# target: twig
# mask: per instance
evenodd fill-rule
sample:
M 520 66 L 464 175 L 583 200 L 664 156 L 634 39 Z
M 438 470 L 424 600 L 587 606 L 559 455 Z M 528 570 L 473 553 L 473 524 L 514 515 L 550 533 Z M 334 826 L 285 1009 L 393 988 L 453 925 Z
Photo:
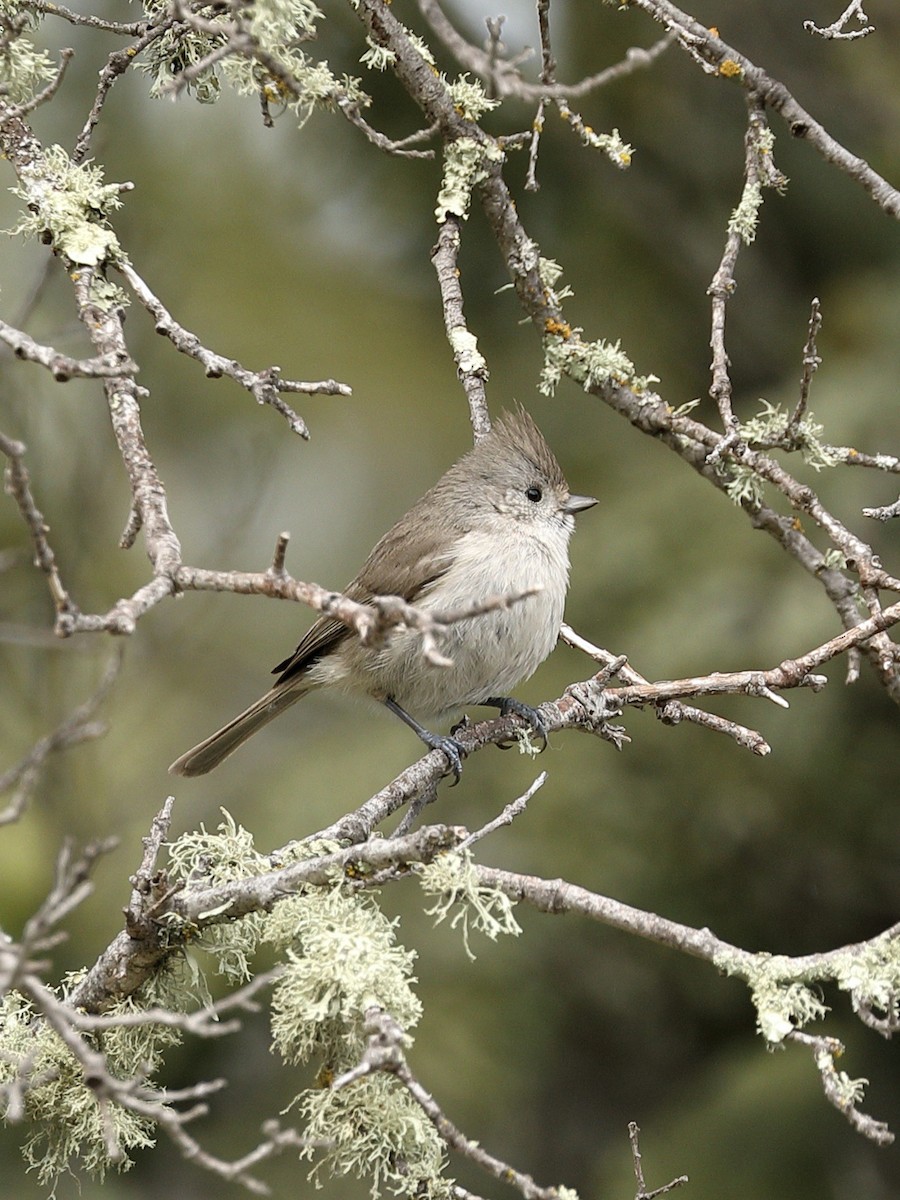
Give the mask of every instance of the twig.
M 34 960 L 34 956 L 45 952 L 66 937 L 57 928 L 70 912 L 85 900 L 94 889 L 89 875 L 99 857 L 112 851 L 117 843 L 115 837 L 89 844 L 77 857 L 70 840 L 64 843 L 57 856 L 52 887 L 37 910 L 25 921 L 18 945 L 6 938 L 0 938 L 0 993 L 18 987 L 25 987 L 27 979 L 47 965 Z
M 489 374 L 486 362 L 478 349 L 476 337 L 468 330 L 463 311 L 463 299 L 457 264 L 460 241 L 459 217 L 448 213 L 439 228 L 438 239 L 431 256 L 439 284 L 446 332 L 470 409 L 470 417 L 476 441 L 485 436 L 491 427 L 485 392 L 485 384 Z
M 74 56 L 75 52 L 72 48 L 65 48 L 60 51 L 60 63 L 52 80 L 29 100 L 14 107 L 7 108 L 3 116 L 3 120 L 7 121 L 25 116 L 52 98 L 56 93 L 61 85 L 69 63 Z
M 123 23 L 112 21 L 90 14 L 83 14 L 76 12 L 53 0 L 28 0 L 28 9 L 48 15 L 60 17 L 74 25 L 79 25 L 131 37 L 138 37 L 148 29 L 146 22 Z
M 0 320 L 0 340 L 8 345 L 17 358 L 38 363 L 49 370 L 57 382 L 65 382 L 74 377 L 99 378 L 137 373 L 138 367 L 127 356 L 123 359 L 116 355 L 103 355 L 87 359 L 76 359 L 60 353 L 54 347 L 39 344 L 23 332 Z
M 107 732 L 106 724 L 91 719 L 106 698 L 118 676 L 123 659 L 121 648 L 113 655 L 94 694 L 84 703 L 76 708 L 54 731 L 38 740 L 26 756 L 18 763 L 0 775 L 0 795 L 14 788 L 10 802 L 0 813 L 0 826 L 18 820 L 47 760 L 53 753 L 102 736 Z
M 874 508 L 865 506 L 862 510 L 864 516 L 882 521 L 886 521 L 895 517 L 900 516 L 900 499 L 888 505 Z
M 789 444 L 796 437 L 800 423 L 807 410 L 810 389 L 813 376 L 821 364 L 821 359 L 818 355 L 816 340 L 822 324 L 820 301 L 816 298 L 812 299 L 808 330 L 808 334 L 803 353 L 803 369 L 800 386 L 800 394 L 797 404 L 786 425 L 783 439 Z
M 552 54 L 549 17 L 550 0 L 537 0 L 537 11 L 541 49 L 541 62 L 540 81 L 543 87 L 551 86 L 555 80 L 556 62 Z M 529 191 L 537 191 L 539 187 L 536 171 L 540 139 L 544 126 L 544 115 L 547 99 L 543 95 L 539 102 L 537 111 L 532 123 L 532 132 L 529 150 L 528 166 L 524 188 Z
M 730 449 L 739 435 L 739 424 L 731 405 L 732 388 L 725 342 L 725 323 L 727 302 L 736 289 L 734 274 L 738 253 L 746 233 L 733 216 L 729 223 L 723 254 L 708 290 L 712 304 L 712 323 L 710 344 L 713 354 L 711 367 L 712 379 L 709 394 L 716 402 L 723 428 L 723 442 L 710 453 L 709 463 L 717 462 L 725 448 Z M 764 110 L 758 99 L 750 93 L 748 97 L 748 124 L 745 136 L 744 181 L 743 194 L 746 198 L 760 187 L 758 135 L 765 122 Z
M 867 24 L 868 18 L 862 6 L 862 0 L 851 0 L 851 2 L 837 20 L 827 27 L 820 27 L 810 20 L 803 21 L 803 28 L 808 32 L 825 39 L 844 40 L 856 40 L 867 36 L 875 31 L 875 27 Z M 845 31 L 846 25 L 854 17 L 865 27 L 857 30 Z
M 168 14 L 153 26 L 143 22 L 137 23 L 132 27 L 124 26 L 113 28 L 112 32 L 130 33 L 132 29 L 138 38 L 131 46 L 112 52 L 100 73 L 98 86 L 92 106 L 73 148 L 72 161 L 77 164 L 83 162 L 88 155 L 92 135 L 113 85 L 135 62 L 145 50 L 174 26 L 176 18 Z M 68 11 L 59 9 L 60 14 L 69 18 Z
M 632 0 L 632 7 L 639 8 L 664 25 L 676 36 L 680 44 L 710 72 L 725 80 L 736 79 L 782 117 L 793 136 L 808 141 L 827 161 L 856 180 L 885 213 L 896 219 L 900 217 L 900 193 L 862 159 L 848 151 L 829 134 L 826 129 L 801 107 L 784 84 L 776 80 L 719 37 L 717 31 L 706 27 L 669 0 Z
M 369 1039 L 360 1063 L 333 1082 L 332 1089 L 337 1090 L 349 1086 L 373 1072 L 383 1071 L 393 1075 L 406 1089 L 410 1096 L 419 1106 L 449 1149 L 460 1153 L 496 1179 L 501 1180 L 518 1190 L 525 1200 L 558 1200 L 558 1189 L 541 1187 L 530 1177 L 486 1151 L 479 1143 L 468 1138 L 450 1121 L 434 1098 L 411 1072 L 403 1050 L 404 1033 L 399 1024 L 384 1010 L 373 1008 L 366 1012 L 366 1031 Z
M 869 1140 L 881 1145 L 888 1145 L 894 1142 L 894 1136 L 886 1124 L 860 1111 L 856 1102 L 861 1098 L 862 1088 L 866 1081 L 853 1081 L 843 1072 L 836 1071 L 834 1058 L 844 1053 L 844 1047 L 837 1038 L 811 1035 L 799 1030 L 792 1030 L 785 1039 L 811 1048 L 814 1061 L 820 1073 L 824 1093 L 829 1102 L 840 1111 L 855 1129 Z
M 351 395 L 350 386 L 331 380 L 311 382 L 280 379 L 280 368 L 273 366 L 257 372 L 252 372 L 233 359 L 226 357 L 206 348 L 195 335 L 180 325 L 172 316 L 130 264 L 123 262 L 116 264 L 128 282 L 135 295 L 155 320 L 157 332 L 167 336 L 178 351 L 200 362 L 209 378 L 228 376 L 251 393 L 258 403 L 270 405 L 285 416 L 292 431 L 304 438 L 310 437 L 304 420 L 280 399 L 279 392 L 290 392 L 308 394 Z
M 884 454 L 868 455 L 852 447 L 829 446 L 829 451 L 838 457 L 841 464 L 849 466 L 859 466 L 894 474 L 900 474 L 900 457 Z
M 522 54 L 508 61 L 501 57 L 492 32 L 487 51 L 473 45 L 460 35 L 445 15 L 437 0 L 418 0 L 420 10 L 433 31 L 464 68 L 476 74 L 484 81 L 489 95 L 501 98 L 512 96 L 526 101 L 581 98 L 637 71 L 648 67 L 675 42 L 675 34 L 669 33 L 649 47 L 631 47 L 622 61 L 572 84 L 552 83 L 531 83 L 522 78 L 516 68 L 531 54 Z
M 659 700 L 656 706 L 657 715 L 664 724 L 674 726 L 684 721 L 693 723 L 730 737 L 740 746 L 759 756 L 766 756 L 772 749 L 759 732 L 676 700 Z M 650 686 L 647 679 L 627 663 L 625 656 L 615 656 L 589 642 L 564 622 L 560 631 L 560 638 L 567 644 L 585 653 L 603 665 L 603 671 L 591 681 L 599 687 L 605 687 L 609 679 L 619 676 L 627 685 Z
M 180 926 L 196 931 L 237 920 L 250 913 L 271 910 L 276 904 L 308 886 L 332 886 L 341 873 L 351 868 L 355 879 L 399 865 L 429 861 L 459 844 L 468 833 L 462 827 L 438 825 L 424 827 L 403 838 L 375 839 L 335 852 L 295 862 L 272 871 L 214 886 L 201 881 L 185 885 L 171 883 L 163 872 L 154 871 L 155 857 L 172 810 L 169 801 L 155 820 L 151 836 L 147 839 L 141 867 L 135 878 L 132 899 L 126 914 L 126 925 L 72 990 L 68 1003 L 90 1014 L 104 1013 L 112 1004 L 136 993 L 173 950 L 164 935 L 165 914 L 175 914 Z M 315 840 L 327 835 L 320 831 Z
M 547 778 L 547 771 L 540 773 L 527 791 L 513 801 L 507 804 L 499 815 L 479 829 L 472 833 L 461 842 L 457 848 L 460 851 L 468 849 L 477 842 L 502 827 L 511 825 L 515 818 L 522 814 L 531 799 L 544 784 Z
M 688 1176 L 684 1175 L 677 1177 L 661 1187 L 647 1191 L 643 1172 L 642 1157 L 639 1144 L 640 1127 L 633 1121 L 628 1124 L 628 1131 L 632 1154 L 633 1168 L 635 1176 L 636 1186 L 635 1200 L 652 1200 L 656 1197 L 667 1193 L 688 1182 Z
M 338 102 L 338 108 L 350 123 L 362 131 L 371 143 L 384 152 L 394 156 L 416 159 L 434 159 L 435 151 L 431 149 L 422 150 L 409 148 L 418 142 L 430 140 L 437 131 L 434 125 L 426 129 L 417 131 L 400 140 L 392 140 L 369 124 L 363 117 L 357 102 L 344 98 Z
M 34 564 L 45 574 L 58 619 L 77 615 L 77 609 L 62 582 L 55 556 L 47 537 L 49 530 L 40 511 L 37 507 L 31 488 L 29 474 L 23 460 L 27 450 L 25 445 L 0 433 L 0 453 L 4 453 L 8 463 L 4 476 L 4 489 L 15 501 L 31 537 L 34 550 Z

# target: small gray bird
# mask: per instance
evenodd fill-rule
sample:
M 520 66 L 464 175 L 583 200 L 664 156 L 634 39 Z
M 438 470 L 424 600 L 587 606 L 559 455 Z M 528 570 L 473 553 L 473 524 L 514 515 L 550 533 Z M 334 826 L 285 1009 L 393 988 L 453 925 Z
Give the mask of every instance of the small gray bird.
M 574 528 L 574 514 L 598 503 L 593 497 L 571 495 L 559 464 L 530 416 L 521 409 L 506 414 L 381 538 L 344 594 L 361 603 L 379 595 L 397 595 L 420 609 L 449 613 L 485 600 L 540 589 L 519 602 L 450 624 L 439 636 L 438 649 L 453 665 L 433 665 L 422 653 L 420 636 L 413 630 L 397 626 L 376 646 L 366 646 L 345 624 L 333 617 L 318 618 L 293 653 L 272 671 L 280 676 L 274 686 L 250 707 L 171 764 L 171 773 L 192 776 L 209 772 L 253 734 L 310 691 L 325 686 L 379 700 L 410 726 L 430 749 L 441 749 L 458 780 L 464 748 L 454 738 L 431 733 L 409 711 L 445 716 L 470 705 L 488 705 L 521 716 L 546 740 L 546 732 L 536 710 L 511 698 L 508 693 L 533 673 L 557 643 L 569 577 L 568 543 Z

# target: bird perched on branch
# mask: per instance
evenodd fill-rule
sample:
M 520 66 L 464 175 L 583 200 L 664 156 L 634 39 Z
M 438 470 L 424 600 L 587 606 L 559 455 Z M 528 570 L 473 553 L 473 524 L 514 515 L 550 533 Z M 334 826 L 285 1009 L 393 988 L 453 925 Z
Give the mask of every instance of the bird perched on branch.
M 571 494 L 559 464 L 531 417 L 522 409 L 505 413 L 380 540 L 343 594 L 362 604 L 376 596 L 396 596 L 431 615 L 470 613 L 448 623 L 435 635 L 439 658 L 423 653 L 421 632 L 404 624 L 393 628 L 376 644 L 368 645 L 334 615 L 317 619 L 292 654 L 273 670 L 279 676 L 273 687 L 234 719 L 176 760 L 169 771 L 189 777 L 209 772 L 253 734 L 309 692 L 325 686 L 378 699 L 410 726 L 429 748 L 441 750 L 458 780 L 464 748 L 451 736 L 433 733 L 420 724 L 412 712 L 446 716 L 471 705 L 489 705 L 522 716 L 545 741 L 547 735 L 538 712 L 508 694 L 535 671 L 555 646 L 561 622 L 569 579 L 568 545 L 576 513 L 597 504 L 595 498 Z

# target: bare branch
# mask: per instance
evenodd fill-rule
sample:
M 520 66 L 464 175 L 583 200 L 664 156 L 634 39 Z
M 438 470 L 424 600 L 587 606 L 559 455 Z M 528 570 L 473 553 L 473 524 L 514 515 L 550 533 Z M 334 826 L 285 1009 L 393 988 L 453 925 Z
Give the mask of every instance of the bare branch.
M 34 563 L 45 575 L 58 618 L 71 616 L 78 612 L 63 584 L 57 567 L 55 555 L 47 538 L 49 528 L 36 504 L 31 490 L 29 474 L 24 464 L 24 457 L 27 449 L 25 445 L 0 433 L 0 452 L 6 456 L 8 463 L 4 476 L 4 489 L 15 501 L 31 537 L 34 550 Z
M 441 8 L 438 0 L 419 0 L 419 8 L 434 33 L 465 69 L 472 72 L 484 81 L 489 95 L 501 98 L 511 96 L 527 101 L 581 98 L 637 71 L 649 67 L 675 40 L 675 34 L 667 34 L 648 48 L 631 47 L 622 61 L 572 84 L 547 81 L 532 83 L 523 79 L 517 69 L 531 54 L 527 53 L 506 60 L 499 53 L 499 31 L 496 39 L 491 33 L 487 52 L 473 45 L 460 35 Z
M 834 1058 L 843 1054 L 845 1048 L 837 1038 L 811 1035 L 799 1030 L 795 1030 L 787 1035 L 788 1040 L 811 1048 L 814 1061 L 820 1073 L 824 1093 L 829 1102 L 842 1113 L 857 1132 L 879 1145 L 893 1144 L 894 1136 L 886 1124 L 858 1110 L 857 1104 L 866 1081 L 855 1081 L 848 1078 L 845 1072 L 839 1072 L 834 1065 Z
M 683 1175 L 658 1188 L 647 1191 L 643 1172 L 642 1157 L 639 1144 L 640 1129 L 636 1122 L 631 1121 L 628 1128 L 636 1186 L 635 1200 L 652 1200 L 656 1197 L 667 1193 L 688 1182 L 688 1177 Z
M 825 39 L 844 40 L 856 40 L 867 36 L 875 31 L 875 27 L 867 24 L 868 18 L 863 8 L 862 0 L 851 0 L 851 2 L 837 20 L 827 27 L 819 27 L 812 20 L 803 21 L 803 28 L 810 33 Z M 846 26 L 854 17 L 865 28 L 847 31 Z
M 280 379 L 280 368 L 273 366 L 258 372 L 251 372 L 235 360 L 216 353 L 204 347 L 197 337 L 179 325 L 130 264 L 123 262 L 117 264 L 136 296 L 155 320 L 157 332 L 167 336 L 177 350 L 201 363 L 208 377 L 217 378 L 225 375 L 234 380 L 247 390 L 258 403 L 272 406 L 287 419 L 291 430 L 306 439 L 310 436 L 304 420 L 280 399 L 279 393 L 286 392 L 309 394 L 351 395 L 350 386 L 331 380 L 307 382 Z
M 511 825 L 514 820 L 525 811 L 526 806 L 531 799 L 544 784 L 547 778 L 547 772 L 541 772 L 526 792 L 513 801 L 506 805 L 499 815 L 463 840 L 457 848 L 460 851 L 468 849 L 477 842 L 502 827 Z
M 729 372 L 729 363 L 725 342 L 726 305 L 736 286 L 734 274 L 738 253 L 742 242 L 750 242 L 754 236 L 762 186 L 780 186 L 785 181 L 774 170 L 764 142 L 767 131 L 765 110 L 758 97 L 750 91 L 747 96 L 748 112 L 748 125 L 745 137 L 744 185 L 741 201 L 730 218 L 723 256 L 708 290 L 712 300 L 712 325 L 710 345 L 713 352 L 710 394 L 717 404 L 723 427 L 723 442 L 709 454 L 708 461 L 711 465 L 718 460 L 725 449 L 730 449 L 739 439 L 739 424 L 732 410 L 731 401 L 732 387 Z M 768 164 L 768 177 L 764 173 L 763 162 Z
M 821 364 L 821 359 L 818 355 L 816 340 L 822 324 L 821 308 L 818 298 L 812 300 L 807 339 L 803 355 L 803 366 L 798 403 L 788 421 L 785 430 L 785 438 L 788 443 L 796 436 L 800 422 L 807 410 L 810 389 L 813 376 Z
M 61 354 L 52 347 L 39 344 L 21 331 L 0 320 L 0 339 L 7 344 L 18 358 L 38 363 L 49 370 L 57 382 L 64 382 L 74 377 L 99 378 L 137 373 L 138 368 L 127 356 L 123 359 L 116 355 L 104 355 L 93 358 L 80 360 Z
M 103 736 L 107 729 L 106 723 L 91 720 L 107 696 L 118 676 L 123 658 L 121 650 L 113 655 L 95 692 L 86 702 L 78 707 L 51 733 L 40 739 L 21 761 L 0 775 L 0 795 L 14 788 L 10 803 L 0 813 L 0 825 L 11 823 L 19 818 L 47 760 L 52 754 L 89 740 Z
M 881 521 L 886 521 L 895 517 L 900 516 L 900 497 L 898 500 L 889 505 L 878 507 L 865 507 L 861 510 L 864 516 Z
M 74 25 L 79 25 L 136 38 L 147 30 L 146 22 L 123 23 L 112 21 L 90 14 L 83 14 L 76 12 L 53 0 L 25 0 L 24 7 L 31 11 L 61 18 Z
M 468 330 L 463 311 L 463 299 L 457 263 L 460 241 L 459 217 L 448 213 L 439 228 L 438 240 L 432 252 L 432 261 L 436 272 L 441 293 L 445 327 L 460 378 L 469 404 L 470 416 L 476 441 L 489 432 L 491 426 L 484 386 L 489 376 L 486 361 L 478 350 L 476 337 Z
M 554 1187 L 539 1187 L 529 1175 L 522 1173 L 485 1150 L 479 1143 L 468 1138 L 447 1117 L 434 1098 L 411 1072 L 403 1050 L 404 1032 L 398 1023 L 386 1012 L 376 1007 L 366 1012 L 367 1047 L 358 1065 L 335 1080 L 332 1085 L 334 1091 L 349 1086 L 373 1072 L 384 1071 L 394 1075 L 425 1114 L 449 1149 L 463 1155 L 494 1178 L 511 1185 L 527 1200 L 558 1200 L 558 1190 Z
M 85 161 L 89 152 L 91 138 L 111 89 L 116 82 L 135 62 L 140 54 L 172 28 L 175 23 L 175 17 L 167 14 L 155 26 L 140 22 L 132 26 L 112 25 L 110 31 L 136 36 L 137 40 L 130 46 L 111 53 L 104 68 L 100 71 L 97 91 L 90 111 L 73 149 L 72 162 L 79 163 Z M 70 19 L 68 11 L 52 4 L 54 10 Z M 87 23 L 92 23 L 98 18 L 90 18 Z
M 338 102 L 339 109 L 350 123 L 362 131 L 371 143 L 384 152 L 395 156 L 416 159 L 434 159 L 435 151 L 431 149 L 424 150 L 410 148 L 419 142 L 431 140 L 437 131 L 435 126 L 415 132 L 400 140 L 392 140 L 374 128 L 363 118 L 358 104 L 353 102 L 347 97 Z
M 860 158 L 847 150 L 830 135 L 821 124 L 799 105 L 787 88 L 719 37 L 717 31 L 708 29 L 669 0 L 632 0 L 632 6 L 646 12 L 676 36 L 680 44 L 709 72 L 725 80 L 736 79 L 782 117 L 793 136 L 808 141 L 827 161 L 856 180 L 888 216 L 900 219 L 900 193 Z

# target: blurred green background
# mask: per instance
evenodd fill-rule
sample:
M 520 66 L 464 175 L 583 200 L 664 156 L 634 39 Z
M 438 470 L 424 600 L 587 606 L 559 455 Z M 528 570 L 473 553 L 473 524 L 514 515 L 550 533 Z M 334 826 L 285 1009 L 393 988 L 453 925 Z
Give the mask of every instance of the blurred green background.
M 134 265 L 179 320 L 216 351 L 299 378 L 335 377 L 353 385 L 353 397 L 298 400 L 313 437 L 304 445 L 276 414 L 174 352 L 136 305 L 125 327 L 146 388 L 145 429 L 188 562 L 214 568 L 265 569 L 280 530 L 292 531 L 288 568 L 298 577 L 341 587 L 375 540 L 471 441 L 464 401 L 446 342 L 430 255 L 439 165 L 380 156 L 340 115 L 317 114 L 300 133 L 289 115 L 265 131 L 252 102 L 150 102 L 143 77 L 131 72 L 115 86 L 92 146 L 109 179 L 136 183 L 114 223 Z M 425 918 L 414 884 L 383 896 L 416 950 L 424 1013 L 411 1063 L 459 1127 L 542 1183 L 566 1182 L 587 1198 L 633 1196 L 626 1123 L 640 1122 L 648 1187 L 687 1172 L 689 1200 L 878 1200 L 898 1194 L 898 1151 L 866 1144 L 824 1100 L 811 1060 L 798 1049 L 766 1054 L 744 988 L 696 962 L 583 921 L 518 912 L 524 935 L 466 958 L 459 936 Z M 595 739 L 559 736 L 537 764 L 513 754 L 480 753 L 428 817 L 478 826 L 546 769 L 550 778 L 523 818 L 482 847 L 484 861 L 573 882 L 714 932 L 749 949 L 811 953 L 870 936 L 898 919 L 898 714 L 868 673 L 850 689 L 838 661 L 823 694 L 793 693 L 789 711 L 749 700 L 723 701 L 716 710 L 763 731 L 774 753 L 758 760 L 718 736 L 628 713 L 632 743 L 621 755 Z M 107 711 L 108 737 L 53 759 L 23 819 L 0 838 L 0 923 L 15 935 L 46 893 L 60 842 L 116 834 L 121 846 L 98 866 L 95 895 L 74 914 L 50 977 L 91 961 L 115 934 L 148 822 L 174 787 L 175 832 L 216 823 L 223 805 L 268 849 L 313 831 L 364 800 L 419 754 L 411 734 L 385 712 L 317 695 L 274 725 L 210 778 L 172 783 L 166 764 L 267 687 L 269 669 L 296 644 L 311 615 L 259 597 L 185 595 L 142 620 Z M 574 540 L 570 623 L 653 678 L 774 664 L 838 632 L 822 589 L 684 465 L 567 382 L 552 401 L 535 391 L 541 358 L 477 208 L 467 225 L 460 265 L 468 319 L 490 366 L 493 411 L 517 398 L 536 416 L 576 490 L 601 497 Z M 583 117 L 599 131 L 617 127 L 636 150 L 630 171 L 618 173 L 549 114 L 535 194 L 523 193 L 524 154 L 507 170 L 524 223 L 575 290 L 569 321 L 621 344 L 673 406 L 703 396 L 699 416 L 710 421 L 708 288 L 741 187 L 745 108 L 740 88 L 708 77 L 673 48 L 654 66 L 583 102 Z M 900 340 L 900 230 L 862 192 L 773 120 L 777 165 L 791 180 L 786 196 L 767 193 L 757 243 L 741 252 L 727 329 L 738 415 L 795 401 L 811 297 L 820 296 L 825 317 L 811 406 L 832 442 L 896 454 L 900 447 L 896 381 Z M 52 385 L 38 366 L 1 360 L 0 429 L 28 443 L 28 464 L 66 583 L 84 611 L 103 611 L 148 578 L 143 550 L 118 551 L 129 495 L 97 385 Z M 900 179 L 900 15 L 892 4 L 866 5 L 878 33 L 853 44 L 810 39 L 801 23 L 836 19 L 837 1 L 698 3 L 690 11 L 778 78 L 838 138 L 895 183 Z M 6 766 L 91 692 L 112 649 L 105 639 L 53 640 L 51 608 L 12 502 L 0 505 L 0 717 Z M 212 1150 L 236 1156 L 256 1144 L 258 1124 L 285 1104 L 303 1082 L 270 1055 L 264 1013 L 231 1040 L 189 1044 L 169 1056 L 169 1085 L 227 1075 L 232 1083 L 192 1131 Z M 660 30 L 639 13 L 573 0 L 552 7 L 559 78 L 574 81 L 653 41 Z M 78 50 L 58 100 L 33 114 L 38 137 L 72 147 L 114 38 L 54 22 L 43 27 L 47 47 Z M 843 997 L 825 994 L 836 1006 L 826 1028 L 849 1044 L 843 1069 L 872 1081 L 864 1108 L 900 1129 L 898 1050 L 852 1020 Z M 897 574 L 896 529 L 866 522 L 859 509 L 896 499 L 896 479 L 850 469 L 817 476 L 792 465 Z M 168 1145 L 102 1187 L 106 1197 L 222 1196 L 222 1181 L 183 1162 Z M 74 355 L 86 352 L 65 273 L 56 265 L 28 331 Z M 41 245 L 0 241 L 0 315 L 13 324 L 46 259 Z M 363 41 L 352 10 L 334 6 L 317 46 L 337 71 L 357 72 Z M 368 119 L 394 137 L 417 128 L 417 114 L 389 75 L 364 80 L 376 99 Z M 590 662 L 562 646 L 520 694 L 535 703 L 592 672 Z M 18 1128 L 0 1130 L 0 1198 L 42 1194 L 22 1171 Z M 312 1195 L 305 1168 L 287 1156 L 264 1170 L 277 1195 Z M 523 0 L 505 4 L 510 50 L 538 42 L 534 14 Z M 528 128 L 534 109 L 509 102 L 487 122 L 495 132 Z M 502 1196 L 506 1191 L 455 1160 L 449 1169 L 477 1193 Z M 471 3 L 453 16 L 479 42 L 490 8 Z M 15 225 L 18 201 L 2 191 L 0 225 Z M 362 1197 L 366 1187 L 336 1180 L 325 1195 Z M 396 13 L 420 29 L 415 7 L 403 0 Z

